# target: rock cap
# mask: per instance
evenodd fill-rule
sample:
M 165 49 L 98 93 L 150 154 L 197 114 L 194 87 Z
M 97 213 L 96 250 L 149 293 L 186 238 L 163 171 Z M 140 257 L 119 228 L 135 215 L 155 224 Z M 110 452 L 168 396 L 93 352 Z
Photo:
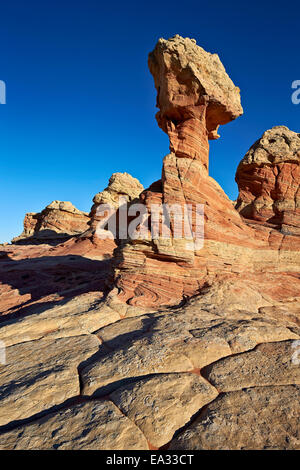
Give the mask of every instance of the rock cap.
M 160 37 L 155 48 L 149 55 L 149 67 L 154 79 L 156 88 L 158 92 L 157 106 L 161 109 L 157 116 L 158 121 L 163 116 L 172 119 L 181 108 L 189 106 L 198 106 L 203 98 L 208 102 L 207 117 L 208 131 L 213 132 L 219 125 L 228 123 L 243 114 L 240 98 L 240 90 L 234 84 L 228 75 L 218 55 L 207 52 L 195 43 L 195 39 L 183 38 L 178 34 L 167 40 Z

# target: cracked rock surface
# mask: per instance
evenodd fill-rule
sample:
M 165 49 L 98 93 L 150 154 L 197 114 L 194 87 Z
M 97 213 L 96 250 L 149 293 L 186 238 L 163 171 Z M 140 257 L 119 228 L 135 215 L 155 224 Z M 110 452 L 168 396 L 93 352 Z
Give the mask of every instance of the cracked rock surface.
M 204 310 L 200 298 L 195 298 L 180 308 L 163 309 L 159 312 L 115 320 L 104 301 L 102 306 L 108 324 L 92 333 L 82 335 L 74 329 L 73 336 L 53 337 L 53 332 L 45 332 L 42 338 L 18 343 L 7 348 L 7 365 L 0 368 L 0 393 L 1 449 L 153 449 L 168 445 L 172 448 L 188 449 L 207 448 L 298 448 L 299 421 L 296 417 L 299 410 L 299 366 L 291 361 L 300 337 L 298 325 L 289 321 L 279 322 L 270 316 L 244 312 L 219 313 Z M 73 316 L 65 309 L 65 319 L 76 324 L 76 308 L 80 311 L 82 306 L 71 301 Z M 280 426 L 281 434 L 277 439 L 275 431 L 267 432 L 273 426 Z M 17 329 L 23 322 L 28 326 L 30 316 L 16 322 Z M 249 422 L 253 431 L 251 437 L 245 428 Z M 254 418 L 258 412 L 262 416 L 262 422 Z M 231 434 L 239 436 L 231 439 Z

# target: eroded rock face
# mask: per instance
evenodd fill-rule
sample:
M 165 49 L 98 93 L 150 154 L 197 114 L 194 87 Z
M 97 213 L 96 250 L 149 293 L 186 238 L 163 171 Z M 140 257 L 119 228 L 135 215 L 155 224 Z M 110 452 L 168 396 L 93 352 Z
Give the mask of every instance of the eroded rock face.
M 156 115 L 159 126 L 167 133 L 170 139 L 170 150 L 178 157 L 197 159 L 207 168 L 208 164 L 208 149 L 207 138 L 217 138 L 217 130 L 220 124 L 225 124 L 235 119 L 243 113 L 240 101 L 240 93 L 227 74 L 217 54 L 211 54 L 195 44 L 197 41 L 177 35 L 167 40 L 160 38 L 155 48 L 149 55 L 149 69 L 153 76 L 157 93 L 157 106 L 160 110 Z
M 299 367 L 292 362 L 300 336 L 299 326 L 289 320 L 279 321 L 269 316 L 237 311 L 229 313 L 202 310 L 200 298 L 195 298 L 179 309 L 173 308 L 154 313 L 127 318 L 115 317 L 104 302 L 101 316 L 101 305 L 91 305 L 83 310 L 76 299 L 40 314 L 40 326 L 38 322 L 38 313 L 0 326 L 1 337 L 7 345 L 7 364 L 0 367 L 0 449 L 141 449 L 158 448 L 171 442 L 171 448 L 261 448 L 268 446 L 297 449 L 298 422 L 295 418 L 299 408 L 298 388 L 294 385 L 299 383 Z M 207 409 L 212 423 L 208 434 L 198 430 L 198 424 L 205 426 L 202 415 Z M 227 437 L 232 424 L 234 435 L 232 441 Z M 264 432 L 272 426 L 275 430 L 269 435 Z M 254 420 L 258 411 L 262 416 L 260 420 Z M 249 421 L 255 437 L 249 434 Z M 95 326 L 107 324 L 95 332 Z
M 14 314 L 24 309 L 24 313 L 35 311 L 35 304 L 43 301 L 49 303 L 58 301 L 89 291 L 104 292 L 112 283 L 113 277 L 110 262 L 116 245 L 113 238 L 99 238 L 95 232 L 98 221 L 95 211 L 100 204 L 110 204 L 114 209 L 118 207 L 120 195 L 131 204 L 144 188 L 137 180 L 127 173 L 113 173 L 108 186 L 103 192 L 96 194 L 90 215 L 77 209 L 69 202 L 54 201 L 40 213 L 32 213 L 26 214 L 24 224 L 24 232 L 13 240 L 13 246 L 9 245 L 3 246 L 0 255 L 0 316 Z
M 80 234 L 87 230 L 89 218 L 88 214 L 77 209 L 74 205 L 69 202 L 61 201 L 54 201 L 39 213 L 29 213 L 25 215 L 24 224 L 24 230 L 22 234 L 11 241 L 14 243 L 45 243 L 62 242 L 72 236 Z
M 126 173 L 115 173 L 110 177 L 108 186 L 102 192 L 95 194 L 93 201 L 96 206 L 102 204 L 109 204 L 116 208 L 120 207 L 119 206 L 119 197 L 124 196 L 128 202 L 130 202 L 138 198 L 141 193 L 144 189 L 142 184 L 135 178 L 129 174 L 125 172 Z
M 219 238 L 221 233 L 215 233 L 222 228 L 224 234 L 224 223 L 219 227 L 226 213 L 228 230 L 231 226 L 233 232 L 238 232 L 238 236 L 246 238 L 247 234 L 240 227 L 240 218 L 229 200 L 218 185 L 208 177 L 208 139 L 217 137 L 216 133 L 219 125 L 227 123 L 242 114 L 239 89 L 232 82 L 216 54 L 209 54 L 196 45 L 195 41 L 177 35 L 169 40 L 160 39 L 154 50 L 149 56 L 149 67 L 154 79 L 157 92 L 157 106 L 161 109 L 157 114 L 158 125 L 169 135 L 171 153 L 165 157 L 163 164 L 162 179 L 153 185 L 141 195 L 140 201 L 148 207 L 157 202 L 170 205 L 178 204 L 182 209 L 185 203 L 196 204 L 205 204 L 205 217 L 212 220 L 210 227 L 206 227 L 205 238 Z M 162 304 L 174 304 L 184 297 L 196 293 L 203 284 L 204 264 L 203 260 L 196 260 L 197 252 L 184 237 L 177 238 L 175 222 L 171 220 L 171 238 L 166 240 L 162 237 L 147 242 L 143 241 L 127 243 L 116 254 L 118 267 L 116 272 L 117 282 L 120 292 L 119 299 L 132 305 L 151 306 Z M 195 233 L 194 221 L 189 229 Z M 209 230 L 214 232 L 211 237 Z
M 224 357 L 250 350 L 260 343 L 275 341 L 283 341 L 289 339 L 298 339 L 298 334 L 273 320 L 252 314 L 230 314 L 225 318 L 221 314 L 204 312 L 197 303 L 188 305 L 169 315 L 165 312 L 161 314 L 156 313 L 123 320 L 99 330 L 96 334 L 108 349 L 104 347 L 81 372 L 84 395 L 103 395 L 116 389 L 124 381 L 153 374 L 189 372 L 200 369 Z M 120 326 L 125 334 L 120 335 Z
M 89 238 L 72 237 L 64 243 L 53 246 L 47 244 L 21 245 L 8 245 L 2 248 L 0 254 L 0 321 L 5 321 L 4 317 L 8 318 L 25 316 L 34 313 L 44 306 L 44 310 L 50 309 L 58 302 L 64 303 L 67 299 L 88 293 L 92 304 L 94 295 L 100 301 L 107 288 L 107 283 L 111 269 L 110 264 L 113 251 L 116 246 L 113 240 L 102 240 L 101 245 L 95 246 Z M 79 298 L 78 303 L 82 303 Z
M 285 385 L 296 384 L 300 385 L 300 368 L 298 362 L 292 360 L 296 345 L 296 341 L 286 341 L 277 343 L 261 344 L 249 352 L 223 359 L 208 367 L 202 372 L 209 382 L 215 386 L 221 392 L 225 392 L 238 390 L 251 387 L 260 386 Z
M 239 188 L 239 193 L 236 208 L 244 218 L 271 225 L 281 230 L 284 234 L 300 234 L 300 192 L 299 188 L 300 178 L 300 135 L 284 126 L 277 126 L 266 131 L 263 135 L 249 150 L 238 166 L 236 178 Z

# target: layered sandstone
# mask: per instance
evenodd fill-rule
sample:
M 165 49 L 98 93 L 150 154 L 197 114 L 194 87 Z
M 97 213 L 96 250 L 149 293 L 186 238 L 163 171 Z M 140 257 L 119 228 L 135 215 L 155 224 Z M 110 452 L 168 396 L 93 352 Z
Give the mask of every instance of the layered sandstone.
M 191 427 L 177 437 L 171 444 L 170 450 L 285 450 L 300 450 L 300 440 L 299 417 L 300 387 L 295 385 L 283 386 L 278 386 L 264 387 L 260 386 L 223 394 L 220 398 L 209 405 L 200 415 Z
M 95 247 L 89 239 L 82 239 L 73 236 L 67 242 L 54 246 L 46 244 L 23 245 L 8 245 L 1 248 L 0 255 L 0 321 L 9 318 L 31 315 L 42 310 L 49 311 L 53 305 L 63 303 L 74 296 L 79 304 L 89 298 L 91 302 L 100 302 L 107 289 L 107 280 L 111 271 L 111 262 L 113 251 L 116 246 L 113 240 L 103 240 L 100 246 Z M 59 325 L 59 318 L 55 321 L 57 328 Z M 46 332 L 49 329 L 45 325 Z
M 70 202 L 62 201 L 54 201 L 39 213 L 26 213 L 24 221 L 24 229 L 22 234 L 11 241 L 14 243 L 38 243 L 52 243 L 56 241 L 61 242 L 75 235 L 77 235 L 86 231 L 88 227 L 89 217 L 87 213 L 79 210 Z
M 284 126 L 277 126 L 266 131 L 260 139 L 253 144 L 240 163 L 236 173 L 236 179 L 239 189 L 239 194 L 236 206 L 241 215 L 247 219 L 263 223 L 278 229 L 283 233 L 300 235 L 300 135 Z
M 299 366 L 298 362 L 300 331 L 294 322 L 283 319 L 279 321 L 264 314 L 236 311 L 226 314 L 221 310 L 209 311 L 202 306 L 201 297 L 196 297 L 180 308 L 163 309 L 159 312 L 122 319 L 103 307 L 101 320 L 99 307 L 86 300 L 85 310 L 77 299 L 73 299 L 48 311 L 2 324 L 0 328 L 2 340 L 7 344 L 6 365 L 0 365 L 0 449 L 6 449 L 153 449 L 169 446 L 173 449 L 186 449 L 299 448 Z
M 141 200 L 148 208 L 154 203 L 177 204 L 182 208 L 185 203 L 197 203 L 206 204 L 206 217 L 214 218 L 214 226 L 218 225 L 218 220 L 224 220 L 224 212 L 230 221 L 228 225 L 236 228 L 240 225 L 240 217 L 234 210 L 231 203 L 219 187 L 208 177 L 208 138 L 216 138 L 218 126 L 238 117 L 242 112 L 240 101 L 239 89 L 233 84 L 216 54 L 209 54 L 195 44 L 195 41 L 177 36 L 168 40 L 160 39 L 154 50 L 149 56 L 149 67 L 154 79 L 157 92 L 157 105 L 160 109 L 156 116 L 159 125 L 169 136 L 171 153 L 165 157 L 163 164 L 162 178 L 142 194 Z M 118 298 L 133 305 L 158 305 L 178 302 L 186 295 L 191 295 L 199 290 L 203 282 L 205 269 L 201 261 L 198 270 L 193 272 L 196 252 L 184 238 L 176 238 L 173 220 L 171 220 L 171 238 L 166 240 L 161 237 L 138 243 L 130 242 L 124 245 L 117 254 L 119 258 L 117 273 L 118 279 L 117 284 L 121 292 Z M 193 225 L 189 229 L 193 233 Z M 191 275 L 187 275 L 187 268 Z M 217 234 L 215 238 L 222 236 Z
M 94 205 L 91 210 L 91 213 L 94 214 L 98 206 L 102 204 L 108 204 L 115 208 L 119 208 L 119 201 L 120 197 L 124 197 L 126 201 L 130 202 L 138 198 L 141 193 L 144 189 L 142 184 L 137 180 L 139 179 L 133 177 L 129 174 L 125 172 L 123 173 L 113 173 L 109 180 L 109 184 L 103 191 L 96 194 L 93 199 Z

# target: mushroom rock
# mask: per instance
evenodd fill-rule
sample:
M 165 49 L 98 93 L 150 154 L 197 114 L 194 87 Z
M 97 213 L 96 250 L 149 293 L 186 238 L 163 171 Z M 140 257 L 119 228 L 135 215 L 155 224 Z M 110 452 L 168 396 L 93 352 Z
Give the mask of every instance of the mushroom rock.
M 118 298 L 132 305 L 145 305 L 174 304 L 186 296 L 194 295 L 203 284 L 210 269 L 207 265 L 207 250 L 221 251 L 219 246 L 209 246 L 207 242 L 247 244 L 249 239 L 249 229 L 243 225 L 241 218 L 221 188 L 208 174 L 209 139 L 216 139 L 218 127 L 229 122 L 241 115 L 243 111 L 240 102 L 240 92 L 230 79 L 217 55 L 208 53 L 198 46 L 194 40 L 177 36 L 167 40 L 161 38 L 149 56 L 149 66 L 157 91 L 157 104 L 159 111 L 156 116 L 159 126 L 168 134 L 170 141 L 170 153 L 164 159 L 161 179 L 141 194 L 140 202 L 150 207 L 151 203 L 176 204 L 182 207 L 186 204 L 203 204 L 205 221 L 204 231 L 205 245 L 202 249 L 191 249 L 190 241 L 174 236 L 174 221 L 170 220 L 172 237 L 168 240 L 160 238 L 142 242 L 132 240 L 122 244 L 116 254 L 116 271 L 117 285 L 120 290 Z M 196 228 L 194 219 L 191 223 L 191 233 Z M 213 258 L 212 265 L 224 262 Z
M 236 179 L 239 189 L 239 193 L 236 208 L 244 218 L 269 225 L 280 230 L 286 234 L 300 234 L 300 134 L 292 131 L 284 126 L 277 126 L 266 131 L 260 139 L 252 145 L 239 165 L 236 174 Z
M 24 220 L 24 228 L 23 232 L 20 236 L 13 239 L 11 243 L 50 243 L 48 244 L 64 241 L 75 235 L 81 234 L 87 230 L 89 218 L 88 213 L 78 210 L 71 202 L 61 201 L 54 201 L 39 213 L 26 213 Z

